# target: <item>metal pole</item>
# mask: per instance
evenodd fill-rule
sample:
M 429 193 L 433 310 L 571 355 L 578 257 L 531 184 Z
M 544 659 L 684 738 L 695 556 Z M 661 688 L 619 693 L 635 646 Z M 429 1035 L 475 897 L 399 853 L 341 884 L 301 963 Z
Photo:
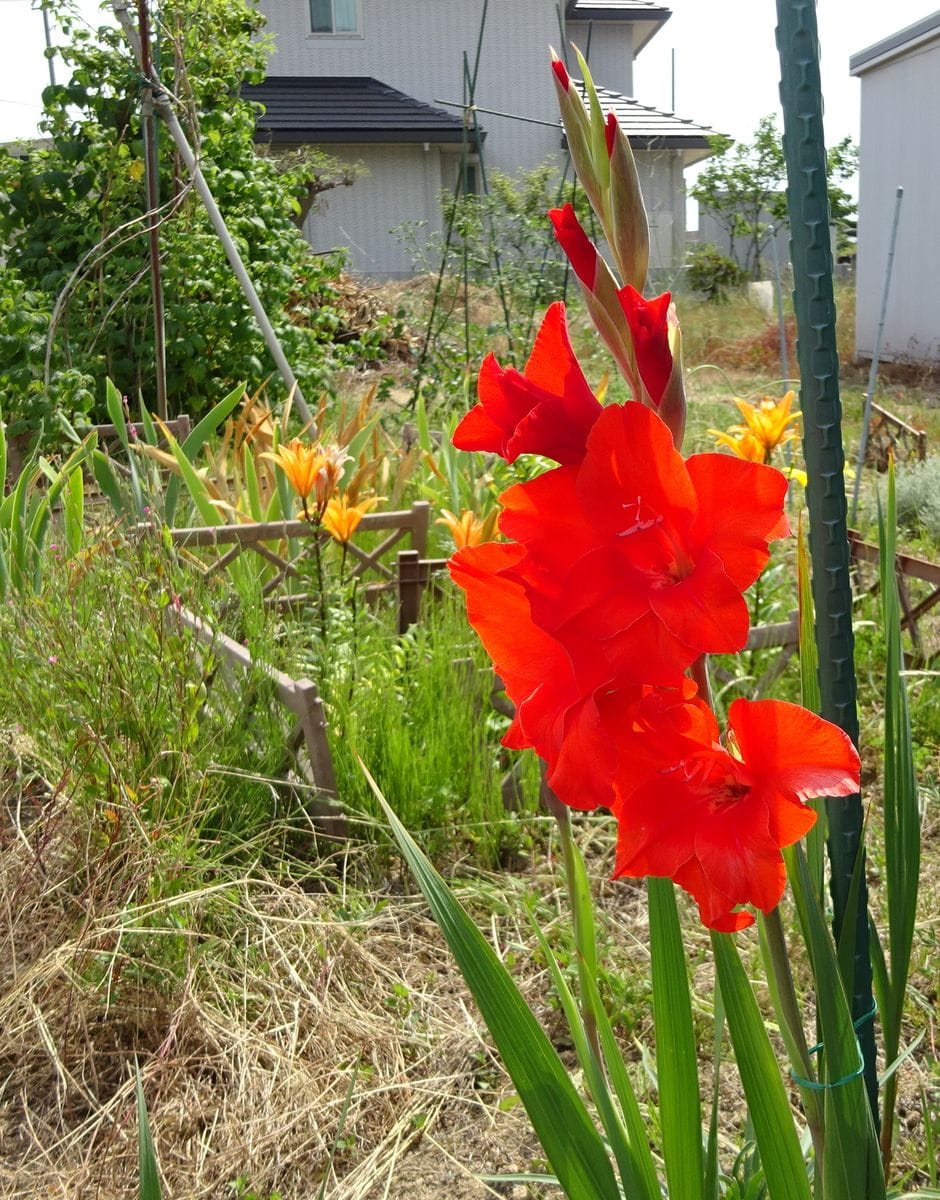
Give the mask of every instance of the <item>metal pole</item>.
M 266 344 L 302 418 L 308 424 L 314 424 L 314 418 L 241 258 L 167 95 L 151 70 L 148 80 L 153 90 L 153 103 L 164 120 L 196 189 L 205 206 L 210 219 L 264 338 Z M 141 42 L 129 16 L 127 0 L 112 0 L 112 8 L 143 72 Z
M 156 215 L 159 205 L 159 171 L 154 122 L 153 90 L 149 86 L 144 89 L 142 99 L 142 121 L 146 182 L 146 199 L 149 218 L 149 241 L 154 334 L 154 352 L 157 412 L 163 422 L 168 419 L 164 310 L 159 241 L 159 221 Z M 144 77 L 149 80 L 153 70 L 151 60 L 148 0 L 138 0 L 138 27 L 141 49 L 141 66 Z
M 44 2 L 42 6 L 42 13 L 47 54 L 47 63 L 50 82 L 50 86 L 55 86 L 56 82 L 54 67 L 54 58 L 52 52 L 52 48 L 51 29 L 48 10 Z
M 827 180 L 815 2 L 811 0 L 777 0 L 777 41 L 781 70 L 780 92 L 784 119 L 783 147 L 786 164 L 803 421 L 803 446 L 808 478 L 806 490 L 822 717 L 839 725 L 857 745 L 859 735 L 842 431 Z M 861 797 L 857 794 L 826 801 L 834 936 L 839 941 L 848 910 L 857 868 L 859 882 L 852 920 L 855 926 L 844 933 L 853 948 L 851 1005 L 863 1058 L 866 1090 L 876 1124 L 878 1087 L 873 1021 L 862 1021 L 872 1010 L 872 969 L 869 944 L 869 918 Z
M 786 326 L 783 297 L 783 285 L 778 243 L 777 238 L 778 231 L 775 225 L 772 229 L 771 239 L 772 261 L 773 263 L 780 346 L 781 376 L 785 381 L 789 381 L 789 368 Z
M 867 449 L 869 426 L 876 382 L 892 272 L 898 226 L 903 195 L 903 187 L 899 186 L 896 191 L 896 196 L 882 296 L 880 312 L 870 369 L 863 413 L 863 418 L 853 491 L 851 514 L 851 521 L 854 525 L 857 514 L 862 473 Z

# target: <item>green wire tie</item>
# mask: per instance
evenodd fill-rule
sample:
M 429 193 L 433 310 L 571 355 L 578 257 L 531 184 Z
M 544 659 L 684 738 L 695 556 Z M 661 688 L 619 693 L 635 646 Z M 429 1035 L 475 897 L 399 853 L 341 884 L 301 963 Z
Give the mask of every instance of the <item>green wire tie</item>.
M 827 1082 L 820 1082 L 806 1079 L 800 1076 L 791 1068 L 789 1073 L 794 1082 L 801 1086 L 814 1091 L 821 1091 L 830 1090 L 845 1085 L 862 1076 L 865 1069 L 865 1063 L 860 1044 L 856 1037 L 856 1045 L 859 1062 L 857 1069 L 836 1080 Z M 873 1002 L 872 1009 L 853 1023 L 853 1029 L 857 1031 L 866 1023 L 874 1018 L 877 1013 L 877 1002 Z M 808 1055 L 817 1054 L 824 1050 L 824 1043 L 820 1042 L 808 1049 Z

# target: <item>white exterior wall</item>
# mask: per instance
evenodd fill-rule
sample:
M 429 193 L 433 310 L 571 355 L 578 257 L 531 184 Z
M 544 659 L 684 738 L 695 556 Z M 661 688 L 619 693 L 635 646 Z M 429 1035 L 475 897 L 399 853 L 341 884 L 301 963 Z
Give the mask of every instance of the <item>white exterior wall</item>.
M 482 0 L 360 0 L 360 35 L 311 35 L 308 0 L 261 0 L 260 7 L 267 17 L 267 31 L 275 36 L 275 51 L 268 66 L 271 76 L 314 75 L 370 76 L 427 104 L 445 101 L 460 104 L 464 99 L 463 50 L 473 71 L 482 13 Z M 475 98 L 479 106 L 539 120 L 554 121 L 558 111 L 547 46 L 559 42 L 555 0 L 531 0 L 527 3 L 503 1 L 489 5 L 480 56 Z M 487 134 L 485 165 L 510 173 L 533 168 L 552 157 L 561 162 L 559 131 L 481 112 L 477 119 Z M 459 108 L 446 110 L 459 117 Z
M 427 233 L 441 230 L 440 196 L 445 178 L 453 174 L 438 146 L 407 145 L 323 146 L 323 150 L 362 167 L 351 187 L 337 188 L 322 194 L 304 226 L 304 235 L 316 252 L 345 247 L 356 272 L 377 278 L 409 278 L 415 273 L 411 247 L 392 232 L 407 222 L 426 222 Z
M 856 354 L 869 357 L 873 354 L 887 260 L 896 189 L 901 185 L 904 190 L 882 346 L 883 358 L 940 362 L 940 242 L 937 199 L 940 185 L 940 35 L 935 40 L 861 74 L 860 174 L 856 311 Z
M 569 21 L 566 28 L 568 41 L 576 45 L 581 52 L 587 56 L 592 77 L 596 85 L 633 97 L 633 31 L 630 23 L 607 20 L 589 23 L 582 21 Z
M 637 151 L 635 155 L 640 183 L 650 227 L 650 263 L 652 271 L 673 272 L 682 265 L 685 251 L 685 188 L 679 153 L 663 151 Z M 651 280 L 654 286 L 671 286 L 672 278 Z

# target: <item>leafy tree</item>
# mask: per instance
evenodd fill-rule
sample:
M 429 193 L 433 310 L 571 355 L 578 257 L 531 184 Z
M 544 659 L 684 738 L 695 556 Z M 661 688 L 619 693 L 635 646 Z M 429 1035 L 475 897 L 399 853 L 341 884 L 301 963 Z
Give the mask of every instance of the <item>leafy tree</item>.
M 691 195 L 712 214 L 728 234 L 732 256 L 738 243 L 744 243 L 746 268 L 756 277 L 761 274 L 761 256 L 769 240 L 786 221 L 786 170 L 781 137 L 775 114 L 760 119 L 752 141 L 736 143 L 722 134 L 712 137 L 713 156 L 691 189 Z M 831 213 L 841 244 L 854 232 L 855 205 L 850 195 L 839 185 L 857 174 L 858 150 L 848 137 L 828 151 L 828 187 Z
M 66 36 L 59 53 L 68 70 L 68 82 L 45 89 L 42 127 L 47 143 L 16 156 L 0 152 L 0 240 L 21 284 L 52 323 L 54 368 L 114 380 L 120 390 L 154 403 L 153 319 L 149 275 L 139 71 L 121 32 L 111 27 L 89 30 L 64 0 L 52 0 L 57 23 Z M 380 356 L 381 330 L 368 334 L 366 343 L 346 329 L 333 285 L 343 264 L 341 257 L 313 255 L 296 225 L 320 189 L 349 181 L 349 174 L 322 156 L 300 152 L 283 161 L 256 151 L 253 138 L 259 106 L 239 98 L 240 85 L 263 78 L 270 42 L 259 34 L 264 22 L 251 0 L 163 0 L 155 44 L 155 60 L 231 232 L 303 386 L 313 393 L 327 385 L 334 367 Z M 165 299 L 168 390 L 171 409 L 197 413 L 238 380 L 258 381 L 272 371 L 265 347 L 199 199 L 189 186 L 170 137 L 157 124 L 161 209 L 160 241 Z

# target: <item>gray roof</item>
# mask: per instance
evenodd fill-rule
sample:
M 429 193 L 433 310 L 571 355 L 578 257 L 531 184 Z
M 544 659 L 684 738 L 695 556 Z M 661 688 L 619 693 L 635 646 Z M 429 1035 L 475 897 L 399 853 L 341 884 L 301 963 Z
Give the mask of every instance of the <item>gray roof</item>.
M 850 75 L 860 75 L 889 59 L 895 57 L 940 34 L 940 10 L 933 13 L 868 47 L 852 56 L 849 61 Z
M 671 9 L 653 0 L 567 0 L 566 15 L 573 19 L 643 19 L 658 18 L 665 21 L 671 14 Z
M 636 54 L 659 30 L 672 15 L 670 8 L 653 0 L 568 0 L 565 17 L 570 21 L 631 21 L 633 28 L 633 49 Z
M 712 152 L 710 139 L 715 131 L 709 127 L 642 104 L 617 92 L 599 86 L 596 91 L 604 113 L 613 112 L 634 150 L 681 150 L 685 167 L 707 157 Z M 583 89 L 583 84 L 578 83 L 579 88 Z
M 364 143 L 461 143 L 465 129 L 460 118 L 439 108 L 421 102 L 371 77 L 341 76 L 302 77 L 288 76 L 269 76 L 260 84 L 242 86 L 242 97 L 262 104 L 266 108 L 257 125 L 257 140 L 279 143 L 312 143 L 335 144 Z

